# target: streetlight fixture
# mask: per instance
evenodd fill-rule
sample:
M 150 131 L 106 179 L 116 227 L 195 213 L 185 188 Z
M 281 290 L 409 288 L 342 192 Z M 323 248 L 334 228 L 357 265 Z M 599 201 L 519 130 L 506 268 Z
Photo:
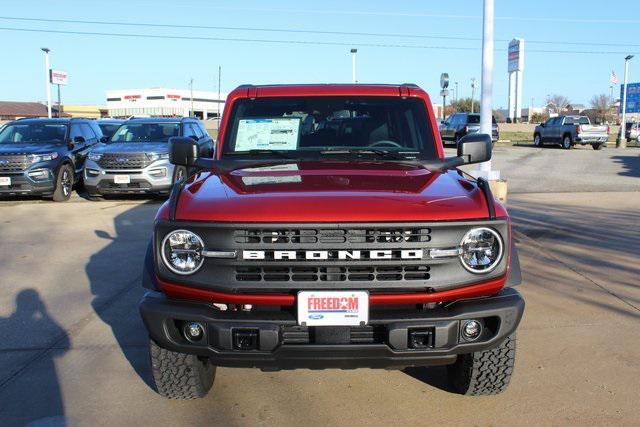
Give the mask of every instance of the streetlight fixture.
M 356 59 L 357 49 L 355 48 L 353 48 L 349 51 L 351 52 L 352 60 L 352 81 L 354 84 L 357 83 L 356 74 Z
M 475 78 L 471 78 L 471 90 L 472 88 L 471 95 L 471 113 L 474 113 L 474 106 L 475 88 L 475 83 L 476 79 Z
M 193 102 L 193 83 L 194 79 L 192 78 L 191 78 L 189 83 L 190 91 L 190 110 L 189 117 L 194 117 Z
M 50 49 L 45 47 L 40 49 L 45 53 L 45 78 L 47 98 L 47 104 L 48 118 L 52 118 L 51 98 L 50 75 L 49 55 Z
M 455 100 L 457 103 L 458 99 L 458 83 L 456 80 L 455 85 Z
M 618 148 L 626 148 L 626 108 L 627 92 L 628 70 L 628 64 L 630 60 L 635 56 L 633 55 L 629 55 L 625 57 L 624 78 L 623 84 L 622 107 L 622 112 L 620 128 L 620 137 L 617 141 L 616 146 Z

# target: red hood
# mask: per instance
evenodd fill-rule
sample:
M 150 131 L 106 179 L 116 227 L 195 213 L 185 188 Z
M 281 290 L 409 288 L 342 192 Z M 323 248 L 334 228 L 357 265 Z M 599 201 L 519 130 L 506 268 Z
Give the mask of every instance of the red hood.
M 416 166 L 390 163 L 358 162 L 301 162 L 277 166 L 242 169 L 219 176 L 209 173 L 202 174 L 193 182 L 186 186 L 179 199 L 176 216 L 177 220 L 233 222 L 359 222 L 456 220 L 488 218 L 488 211 L 483 194 L 478 188 L 454 171 L 443 173 L 433 173 Z M 498 217 L 503 213 L 501 207 L 496 203 Z

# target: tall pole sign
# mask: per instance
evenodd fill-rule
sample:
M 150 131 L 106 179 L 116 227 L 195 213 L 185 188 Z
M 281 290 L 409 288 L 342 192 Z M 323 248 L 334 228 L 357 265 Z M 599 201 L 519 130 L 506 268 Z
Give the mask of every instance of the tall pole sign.
M 57 85 L 57 117 L 61 117 L 61 111 L 62 107 L 61 100 L 61 85 L 68 85 L 68 74 L 66 71 L 50 69 L 49 72 L 49 83 Z
M 448 94 L 449 78 L 449 77 L 448 73 L 442 73 L 440 79 L 440 86 L 442 90 L 441 90 L 440 94 L 443 98 L 442 118 L 444 119 L 446 116 L 446 98 Z
M 508 62 L 509 84 L 509 96 L 508 103 L 509 117 L 512 122 L 519 121 L 522 115 L 522 85 L 524 65 L 524 39 L 517 38 L 510 41 L 508 48 Z

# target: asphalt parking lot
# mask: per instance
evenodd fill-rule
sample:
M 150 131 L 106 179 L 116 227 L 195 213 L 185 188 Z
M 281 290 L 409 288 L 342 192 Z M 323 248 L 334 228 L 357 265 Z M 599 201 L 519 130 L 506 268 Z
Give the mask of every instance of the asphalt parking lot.
M 118 199 L 92 203 L 76 195 L 69 203 L 57 204 L 32 200 L 0 201 L 0 332 L 0 425 L 22 425 L 33 422 L 45 425 L 212 425 L 372 425 L 396 423 L 477 425 L 588 424 L 638 425 L 639 421 L 640 371 L 638 329 L 640 318 L 640 268 L 636 259 L 640 249 L 640 149 L 594 151 L 589 147 L 566 151 L 557 148 L 499 147 L 495 151 L 494 165 L 509 182 L 509 208 L 514 220 L 524 281 L 520 289 L 528 304 L 519 332 L 516 369 L 509 390 L 501 396 L 470 398 L 450 393 L 442 368 L 395 371 L 362 370 L 292 371 L 271 373 L 245 369 L 219 369 L 214 387 L 206 399 L 184 402 L 163 400 L 151 390 L 147 354 L 146 332 L 138 316 L 137 303 L 143 292 L 139 285 L 141 263 L 159 201 L 142 199 Z

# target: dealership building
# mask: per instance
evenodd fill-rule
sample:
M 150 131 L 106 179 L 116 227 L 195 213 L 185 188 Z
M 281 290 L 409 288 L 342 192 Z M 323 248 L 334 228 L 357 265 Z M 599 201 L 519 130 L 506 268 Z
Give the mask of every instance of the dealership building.
M 224 106 L 226 95 L 213 92 L 183 89 L 150 88 L 144 89 L 110 90 L 106 92 L 106 99 L 108 115 L 112 117 L 149 116 L 155 116 L 172 117 L 176 116 L 185 117 L 190 116 L 191 109 L 193 109 L 193 115 L 201 119 L 213 119 L 218 117 L 218 112 L 221 116 Z

